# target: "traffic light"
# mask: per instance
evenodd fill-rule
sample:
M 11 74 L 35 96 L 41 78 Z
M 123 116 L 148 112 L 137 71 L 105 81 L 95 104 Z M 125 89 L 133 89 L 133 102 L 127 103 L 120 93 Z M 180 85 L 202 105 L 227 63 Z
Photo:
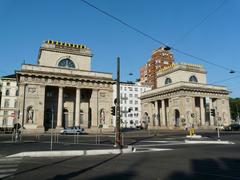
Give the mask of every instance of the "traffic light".
M 115 106 L 112 106 L 111 109 L 111 115 L 115 116 Z
M 215 109 L 211 109 L 211 116 L 215 117 Z

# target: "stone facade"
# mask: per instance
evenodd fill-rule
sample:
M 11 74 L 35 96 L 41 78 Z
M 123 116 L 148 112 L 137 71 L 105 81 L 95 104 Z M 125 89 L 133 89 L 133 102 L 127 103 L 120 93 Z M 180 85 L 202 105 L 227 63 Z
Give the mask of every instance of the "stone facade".
M 18 100 L 17 102 L 18 96 L 18 88 L 16 79 L 16 75 L 14 74 L 15 75 L 10 75 L 2 77 L 1 82 L 2 80 L 2 90 L 1 88 L 2 95 L 0 98 L 0 128 L 12 128 L 17 119 L 18 113 Z
M 121 82 L 120 85 L 120 103 L 121 127 L 130 128 L 136 128 L 134 127 L 139 126 L 142 124 L 141 119 L 141 101 L 140 97 L 142 93 L 151 89 L 150 87 L 146 85 L 142 85 L 138 82 L 133 83 L 125 82 Z M 116 90 L 117 88 L 116 83 L 113 87 L 113 99 L 115 99 L 117 95 L 115 94 L 117 94 Z M 114 127 L 116 123 L 116 116 L 113 116 Z M 115 106 L 114 103 L 113 101 L 113 106 Z M 131 109 L 130 111 L 129 113 L 129 109 Z
M 157 49 L 156 49 L 152 52 L 151 59 L 149 59 L 145 65 L 140 68 L 140 79 L 141 83 L 149 86 L 155 89 L 157 86 L 156 76 L 158 71 L 162 68 L 173 64 L 174 61 L 173 56 L 173 55 L 170 50 L 166 47 L 161 47 Z
M 184 128 L 192 126 L 200 128 L 210 128 L 214 127 L 219 123 L 225 125 L 230 124 L 229 96 L 229 92 L 226 87 L 210 85 L 206 84 L 206 72 L 202 66 L 183 63 L 179 63 L 160 70 L 157 75 L 157 89 L 145 93 L 141 96 L 142 102 L 142 115 L 144 123 L 150 128 Z M 210 116 L 210 109 L 215 109 L 216 113 L 216 117 Z
M 18 120 L 26 130 L 33 131 L 46 131 L 52 127 L 52 120 L 53 122 L 53 128 L 58 129 L 74 126 L 80 126 L 90 130 L 96 128 L 100 123 L 104 125 L 105 128 L 112 128 L 110 108 L 112 104 L 112 86 L 114 82 L 112 79 L 112 74 L 99 72 L 91 71 L 91 59 L 92 55 L 90 49 L 86 48 L 86 46 L 66 43 L 62 43 L 55 41 L 45 41 L 40 49 L 37 64 L 38 65 L 26 64 L 22 65 L 21 70 L 16 72 L 19 86 L 19 105 L 20 115 Z M 100 120 L 100 112 L 103 108 L 105 112 L 105 118 Z

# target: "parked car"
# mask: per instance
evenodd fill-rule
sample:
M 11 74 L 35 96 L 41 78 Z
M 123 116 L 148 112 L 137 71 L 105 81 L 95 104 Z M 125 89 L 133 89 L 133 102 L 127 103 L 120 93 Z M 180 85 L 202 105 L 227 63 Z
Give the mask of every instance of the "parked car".
M 224 130 L 227 131 L 236 131 L 240 130 L 240 125 L 238 124 L 231 124 L 229 125 L 224 127 Z
M 137 125 L 136 128 L 139 129 L 143 129 L 143 126 L 141 125 Z
M 61 134 L 84 134 L 84 128 L 82 128 L 78 126 L 73 126 L 75 127 L 64 128 L 66 129 L 61 130 Z

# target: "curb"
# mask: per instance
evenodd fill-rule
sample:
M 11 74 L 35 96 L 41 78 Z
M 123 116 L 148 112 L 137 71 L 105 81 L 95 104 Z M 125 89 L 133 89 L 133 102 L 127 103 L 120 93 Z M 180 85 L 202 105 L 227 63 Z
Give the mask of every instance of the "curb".
M 203 138 L 202 137 L 201 135 L 194 135 L 190 136 L 192 135 L 187 135 L 186 138 L 199 139 Z
M 185 140 L 185 143 L 188 144 L 236 144 L 234 142 L 228 141 L 223 141 L 219 140 L 215 141 L 199 141 L 189 140 Z
M 23 152 L 7 156 L 8 157 L 59 157 L 76 156 L 82 156 L 95 155 L 99 155 L 116 154 L 120 154 L 129 153 L 133 152 L 134 149 L 131 147 L 127 147 L 129 148 L 119 149 L 109 149 L 91 150 L 81 150 L 63 151 L 41 151 Z

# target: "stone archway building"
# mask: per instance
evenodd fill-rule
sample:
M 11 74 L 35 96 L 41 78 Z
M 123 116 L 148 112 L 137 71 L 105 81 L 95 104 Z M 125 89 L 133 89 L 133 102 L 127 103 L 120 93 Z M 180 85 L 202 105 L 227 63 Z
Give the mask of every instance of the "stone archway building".
M 59 129 L 64 127 L 76 126 L 80 126 L 90 130 L 98 127 L 100 120 L 100 110 L 105 108 L 105 128 L 112 128 L 111 119 L 110 108 L 112 104 L 112 86 L 114 82 L 111 73 L 96 72 L 91 70 L 91 60 L 92 54 L 90 49 L 83 45 L 64 43 L 56 41 L 46 41 L 41 45 L 39 52 L 37 63 L 36 65 L 30 64 L 23 64 L 20 71 L 16 71 L 19 88 L 19 121 L 25 128 L 26 131 L 43 131 L 51 128 L 51 122 L 53 118 L 54 128 Z M 34 121 L 30 124 L 27 120 L 27 107 L 31 106 L 34 110 Z
M 157 75 L 157 88 L 153 90 L 145 92 L 141 97 L 143 114 L 148 113 L 149 115 L 148 127 L 153 129 L 162 128 L 176 128 L 176 108 L 179 112 L 179 119 L 178 124 L 180 128 L 184 128 L 188 126 L 192 126 L 200 128 L 213 128 L 219 123 L 227 126 L 231 121 L 230 117 L 229 102 L 229 92 L 226 87 L 221 86 L 209 85 L 206 82 L 206 75 L 207 73 L 204 68 L 200 65 L 181 63 L 174 64 L 160 70 Z M 211 109 L 215 109 L 216 117 L 211 116 L 210 111 Z

